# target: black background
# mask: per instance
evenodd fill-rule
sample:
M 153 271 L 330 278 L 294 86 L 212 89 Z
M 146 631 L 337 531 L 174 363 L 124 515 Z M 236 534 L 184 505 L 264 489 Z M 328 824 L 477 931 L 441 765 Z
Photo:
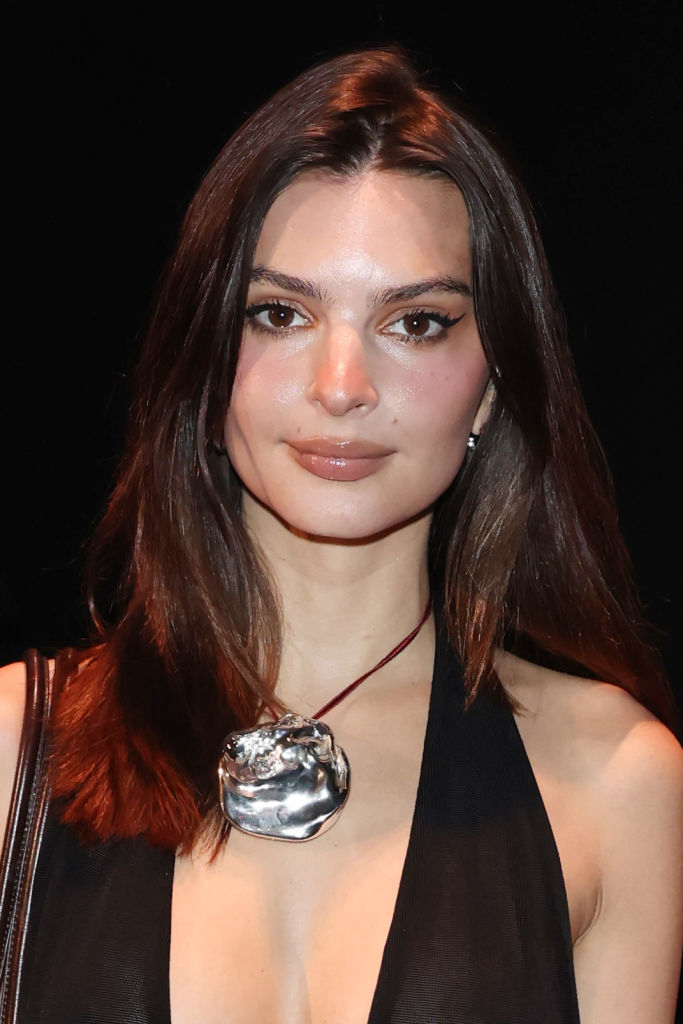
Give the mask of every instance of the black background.
M 675 688 L 680 689 L 678 555 L 680 242 L 680 93 L 677 76 L 681 48 L 674 3 L 517 5 L 418 5 L 400 15 L 392 5 L 319 4 L 314 8 L 184 4 L 174 11 L 162 5 L 9 5 L 9 184 L 4 198 L 11 266 L 2 394 L 7 520 L 0 580 L 0 661 L 15 659 L 28 644 L 49 648 L 80 641 L 87 631 L 79 594 L 81 550 L 106 497 L 121 444 L 130 370 L 147 304 L 187 203 L 207 166 L 232 131 L 272 91 L 313 62 L 353 46 L 398 41 L 410 47 L 440 86 L 461 96 L 510 149 L 534 201 L 553 269 L 566 307 L 580 380 L 614 472 L 623 529 L 631 546 L 639 589 L 659 635 Z

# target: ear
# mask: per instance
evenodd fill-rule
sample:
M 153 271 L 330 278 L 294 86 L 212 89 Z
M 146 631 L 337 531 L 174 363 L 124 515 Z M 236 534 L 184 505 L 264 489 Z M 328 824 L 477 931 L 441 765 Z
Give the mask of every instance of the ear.
M 492 379 L 489 379 L 488 383 L 485 389 L 476 412 L 472 427 L 472 432 L 476 435 L 480 434 L 488 419 L 496 396 L 496 390 Z

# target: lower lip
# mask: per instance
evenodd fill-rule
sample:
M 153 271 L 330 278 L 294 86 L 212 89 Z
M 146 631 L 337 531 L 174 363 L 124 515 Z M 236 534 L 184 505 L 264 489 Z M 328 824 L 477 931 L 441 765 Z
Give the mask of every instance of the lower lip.
M 301 452 L 292 448 L 295 460 L 310 473 L 323 479 L 341 481 L 355 481 L 371 475 L 379 469 L 383 461 L 388 456 L 382 456 L 367 458 L 348 458 L 336 456 L 322 456 L 310 453 Z

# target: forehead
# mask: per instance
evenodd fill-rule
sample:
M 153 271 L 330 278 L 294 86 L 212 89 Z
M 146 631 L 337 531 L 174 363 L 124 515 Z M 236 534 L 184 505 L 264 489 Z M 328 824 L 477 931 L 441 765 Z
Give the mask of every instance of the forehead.
M 304 172 L 274 202 L 266 216 L 256 249 L 255 263 L 304 277 L 324 278 L 339 288 L 353 279 L 371 285 L 388 282 L 398 283 L 445 274 L 458 274 L 468 281 L 470 270 L 469 221 L 465 204 L 459 189 L 446 178 L 394 171 L 369 170 L 352 177 L 340 177 L 327 172 Z

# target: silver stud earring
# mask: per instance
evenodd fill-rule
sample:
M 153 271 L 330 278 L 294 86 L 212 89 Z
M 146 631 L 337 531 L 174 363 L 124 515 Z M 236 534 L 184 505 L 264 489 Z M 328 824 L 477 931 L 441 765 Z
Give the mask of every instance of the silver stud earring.
M 474 450 L 476 447 L 479 440 L 479 435 L 471 432 L 469 435 L 467 442 L 467 448 L 470 450 Z

